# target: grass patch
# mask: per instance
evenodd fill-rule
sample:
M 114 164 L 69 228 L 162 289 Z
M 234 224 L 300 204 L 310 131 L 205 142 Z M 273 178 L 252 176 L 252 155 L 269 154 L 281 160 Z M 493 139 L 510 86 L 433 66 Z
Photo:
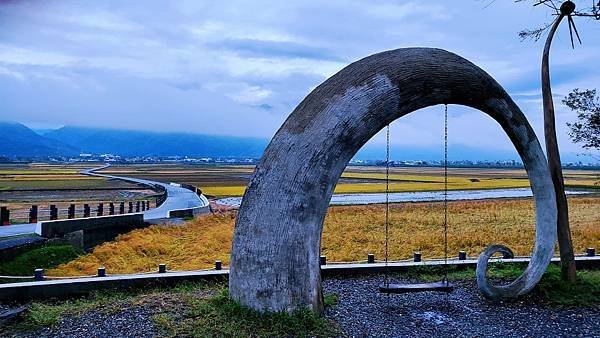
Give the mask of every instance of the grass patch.
M 57 324 L 61 318 L 67 315 L 71 315 L 76 316 L 92 309 L 104 312 L 112 312 L 119 311 L 121 305 L 130 300 L 132 294 L 128 294 L 112 290 L 105 290 L 91 293 L 88 297 L 79 298 L 62 301 L 38 301 L 30 303 L 22 321 L 11 328 L 17 332 L 22 332 L 29 331 L 45 327 L 51 327 Z
M 158 331 L 157 336 L 228 337 L 330 337 L 340 335 L 336 324 L 307 310 L 291 313 L 267 313 L 263 314 L 241 306 L 228 297 L 227 289 L 220 284 L 211 284 L 185 283 L 172 288 L 158 288 L 141 292 L 135 291 L 125 293 L 108 290 L 92 294 L 88 297 L 66 301 L 42 302 L 31 303 L 23 321 L 11 327 L 0 328 L 0 335 L 19 335 L 29 331 L 56 325 L 64 316 L 78 316 L 89 311 L 97 311 L 105 313 L 117 313 L 126 308 L 140 306 L 157 311 L 150 317 Z
M 537 295 L 550 304 L 568 306 L 588 306 L 600 304 L 600 270 L 586 270 L 578 271 L 577 276 L 577 281 L 573 283 L 565 283 L 560 278 L 560 267 L 551 264 L 540 282 L 534 290 L 534 294 Z
M 7 275 L 15 275 L 22 276 L 33 275 L 34 269 L 38 268 L 49 269 L 54 268 L 60 265 L 71 261 L 84 254 L 83 250 L 74 247 L 70 245 L 45 245 L 45 246 L 22 253 L 17 256 L 11 261 L 0 263 L 0 274 Z
M 285 313 L 266 313 L 262 314 L 250 309 L 241 306 L 229 298 L 225 288 L 215 296 L 205 300 L 197 300 L 189 305 L 189 309 L 185 313 L 183 318 L 176 324 L 168 317 L 157 318 L 161 321 L 166 322 L 163 326 L 170 327 L 172 335 L 188 335 L 196 337 L 213 337 L 217 336 L 230 337 L 327 337 L 339 335 L 332 323 L 307 310 L 298 311 L 291 314 Z
M 327 307 L 331 307 L 337 305 L 339 301 L 339 297 L 337 293 L 330 293 L 324 295 L 324 305 Z
M 407 270 L 407 272 L 396 274 L 400 277 L 413 279 L 425 282 L 432 282 L 442 280 L 445 276 L 444 266 L 426 266 L 424 267 L 412 267 Z M 494 262 L 489 264 L 488 275 L 491 279 L 500 279 L 504 280 L 517 278 L 523 272 L 524 268 L 523 266 L 516 264 L 502 263 L 500 262 L 496 263 Z M 475 268 L 470 268 L 447 266 L 448 281 L 454 281 L 475 280 Z

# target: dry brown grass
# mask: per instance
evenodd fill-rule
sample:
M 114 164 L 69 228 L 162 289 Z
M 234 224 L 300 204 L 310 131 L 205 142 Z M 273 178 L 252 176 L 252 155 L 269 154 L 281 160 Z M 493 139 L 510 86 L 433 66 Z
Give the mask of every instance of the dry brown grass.
M 126 273 L 154 271 L 159 263 L 166 263 L 171 270 L 192 270 L 212 267 L 216 259 L 228 264 L 235 212 L 200 217 L 182 226 L 155 226 L 134 231 L 118 237 L 116 241 L 99 246 L 91 253 L 51 271 L 49 275 L 81 275 L 94 274 L 98 266 L 104 265 L 109 273 Z M 472 257 L 492 243 L 502 243 L 512 248 L 517 255 L 529 255 L 532 249 L 534 234 L 534 211 L 531 199 L 501 200 L 454 202 L 449 203 L 449 252 L 452 257 L 460 250 L 466 250 Z M 328 261 L 348 261 L 365 260 L 367 253 L 374 253 L 377 258 L 383 258 L 384 248 L 384 205 L 330 207 L 325 223 L 322 241 L 322 254 L 327 256 Z M 403 259 L 411 257 L 414 250 L 422 250 L 425 258 L 443 257 L 443 205 L 439 203 L 410 203 L 393 205 L 391 209 L 390 242 L 390 259 Z M 588 246 L 600 247 L 600 197 L 576 197 L 569 200 L 573 238 L 576 251 L 581 252 Z

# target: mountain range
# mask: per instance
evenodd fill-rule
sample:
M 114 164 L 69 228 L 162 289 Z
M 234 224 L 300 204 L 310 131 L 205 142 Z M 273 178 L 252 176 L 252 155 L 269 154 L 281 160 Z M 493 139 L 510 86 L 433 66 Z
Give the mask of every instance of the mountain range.
M 42 136 L 22 124 L 13 122 L 0 122 L 0 156 L 13 157 L 45 157 L 49 156 L 74 155 L 79 154 L 77 147 L 75 147 L 58 140 Z
M 167 157 L 172 156 L 238 158 L 260 158 L 269 140 L 264 138 L 220 136 L 186 133 L 167 133 L 148 131 L 108 129 L 70 126 L 66 126 L 56 129 L 46 129 L 35 131 L 20 123 L 0 121 L 0 156 L 12 158 L 39 158 L 51 156 L 76 156 L 83 153 L 120 155 L 124 157 L 147 156 Z M 483 160 L 490 161 L 519 159 L 516 151 L 465 146 L 456 144 L 449 144 L 449 160 Z M 391 145 L 391 160 L 438 160 L 443 158 L 443 146 L 419 146 Z M 385 146 L 378 144 L 367 144 L 356 154 L 355 159 L 368 160 L 385 160 Z M 563 161 L 575 161 L 580 160 L 573 154 L 563 154 Z
M 52 130 L 44 130 L 37 133 L 22 124 L 13 122 L 0 122 L 0 156 L 11 157 L 26 157 L 71 156 L 83 153 L 104 154 L 108 153 L 127 157 L 140 156 L 156 156 L 160 157 L 173 156 L 214 157 L 244 157 L 259 158 L 267 144 L 269 140 L 257 138 L 218 136 L 183 133 L 165 133 L 146 131 L 108 129 L 67 126 Z

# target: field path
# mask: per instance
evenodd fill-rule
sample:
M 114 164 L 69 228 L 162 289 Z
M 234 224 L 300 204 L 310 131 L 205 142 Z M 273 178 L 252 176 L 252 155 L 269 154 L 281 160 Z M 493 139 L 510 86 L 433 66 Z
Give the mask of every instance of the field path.
M 101 167 L 86 169 L 80 172 L 84 175 L 102 177 L 110 179 L 116 179 L 134 183 L 152 186 L 159 185 L 165 188 L 167 192 L 167 200 L 157 208 L 150 209 L 143 212 L 145 221 L 152 221 L 169 218 L 169 211 L 174 210 L 196 208 L 205 208 L 209 211 L 209 202 L 205 196 L 197 194 L 174 183 L 162 183 L 149 180 L 111 175 L 97 173 L 96 171 L 107 168 L 111 164 L 107 164 Z M 19 235 L 31 234 L 35 232 L 37 223 L 31 223 L 29 224 L 23 224 L 4 226 L 0 226 L 0 238 Z

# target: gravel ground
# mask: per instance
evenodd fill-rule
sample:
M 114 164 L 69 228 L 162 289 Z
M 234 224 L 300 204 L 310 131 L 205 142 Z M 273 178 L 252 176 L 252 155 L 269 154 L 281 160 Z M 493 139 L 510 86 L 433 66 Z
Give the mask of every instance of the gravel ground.
M 474 281 L 455 283 L 455 291 L 449 294 L 429 292 L 387 296 L 378 292 L 378 285 L 384 282 L 384 275 L 363 277 L 345 278 L 330 278 L 323 280 L 324 293 L 336 293 L 340 299 L 338 305 L 327 309 L 325 316 L 336 321 L 348 336 L 355 337 L 586 337 L 600 337 L 600 306 L 589 308 L 571 308 L 549 307 L 527 301 L 493 303 L 482 298 Z
M 141 307 L 133 307 L 116 312 L 110 313 L 90 311 L 76 317 L 72 316 L 67 316 L 59 321 L 55 326 L 30 332 L 13 334 L 13 337 L 29 337 L 33 338 L 58 337 L 70 338 L 99 337 L 156 337 L 157 335 L 151 317 L 155 313 L 153 309 L 149 309 Z
M 339 323 L 346 336 L 353 337 L 578 337 L 600 337 L 600 306 L 584 308 L 565 308 L 544 306 L 529 300 L 525 301 L 493 303 L 482 298 L 474 282 L 455 282 L 455 291 L 448 295 L 436 293 L 421 293 L 387 296 L 378 292 L 378 286 L 385 281 L 382 274 L 360 277 L 328 278 L 323 281 L 324 293 L 337 293 L 339 300 L 338 304 L 326 310 L 325 316 Z M 175 298 L 165 299 L 161 296 L 150 296 L 141 301 L 126 305 L 89 311 L 77 316 L 65 316 L 53 327 L 11 335 L 16 337 L 155 337 L 159 334 L 151 318 L 167 305 L 174 306 L 175 311 L 183 311 L 184 305 Z M 199 291 L 198 296 L 209 296 L 212 291 Z M 0 305 L 0 311 L 7 310 L 6 306 Z M 0 329 L 0 337 L 8 334 Z

